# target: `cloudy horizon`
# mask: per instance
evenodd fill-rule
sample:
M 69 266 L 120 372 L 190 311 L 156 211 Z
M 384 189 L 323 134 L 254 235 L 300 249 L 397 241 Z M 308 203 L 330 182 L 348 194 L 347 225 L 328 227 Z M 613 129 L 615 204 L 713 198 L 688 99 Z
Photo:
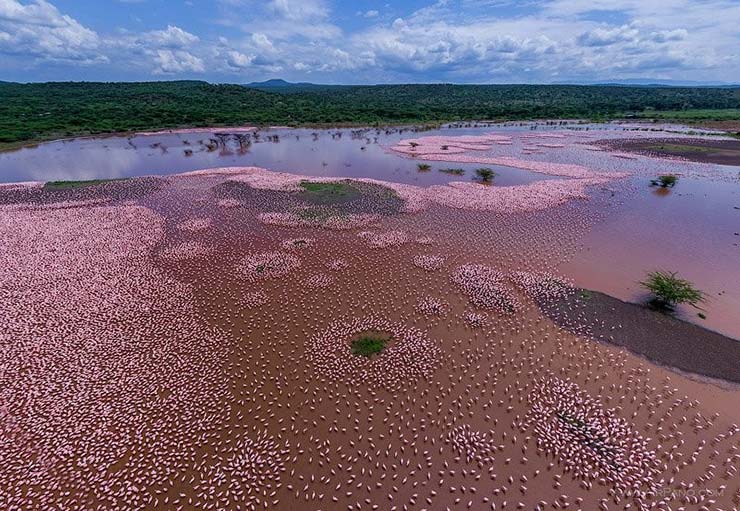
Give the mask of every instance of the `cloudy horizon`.
M 708 82 L 740 82 L 740 4 L 737 0 L 679 1 L 639 0 L 533 0 L 514 2 L 499 0 L 411 0 L 391 2 L 358 1 L 350 4 L 327 0 L 112 0 L 105 2 L 84 2 L 69 0 L 0 0 L 0 81 L 96 80 L 113 81 L 195 79 L 217 82 L 243 83 L 274 78 L 321 83 L 530 83 L 587 82 L 639 79 Z

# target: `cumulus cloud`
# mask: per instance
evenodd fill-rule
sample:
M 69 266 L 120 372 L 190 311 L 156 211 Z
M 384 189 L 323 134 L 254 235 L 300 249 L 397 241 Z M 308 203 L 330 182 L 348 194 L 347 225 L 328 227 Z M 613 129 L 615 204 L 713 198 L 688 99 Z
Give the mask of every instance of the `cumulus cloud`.
M 606 46 L 623 42 L 634 41 L 638 39 L 639 33 L 633 26 L 624 25 L 624 26 L 612 28 L 598 28 L 581 34 L 578 38 L 579 43 L 585 46 Z
M 199 48 L 200 38 L 193 34 L 179 27 L 169 24 L 166 28 L 135 33 L 125 31 L 112 36 L 107 37 L 104 41 L 105 50 L 109 52 L 114 60 L 125 62 L 131 68 L 147 70 L 157 75 L 185 73 L 201 73 L 206 71 L 203 57 L 196 54 L 203 48 Z
M 104 62 L 107 58 L 99 52 L 100 38 L 96 32 L 82 25 L 71 17 L 64 15 L 53 5 L 43 0 L 37 0 L 29 4 L 22 4 L 16 0 L 0 0 L 0 53 L 13 56 L 26 57 L 40 61 L 74 61 L 87 64 Z
M 254 56 L 250 55 L 246 55 L 237 51 L 233 50 L 226 52 L 226 63 L 232 68 L 240 70 L 247 68 L 252 64 L 254 60 Z
M 177 51 L 162 49 L 164 50 L 157 50 L 154 55 L 154 60 L 156 64 L 154 71 L 155 74 L 172 74 L 188 72 L 194 72 L 199 73 L 205 71 L 204 61 L 186 51 Z
M 198 37 L 176 26 L 168 25 L 166 29 L 146 32 L 141 39 L 147 40 L 149 44 L 165 48 L 185 48 L 200 41 Z

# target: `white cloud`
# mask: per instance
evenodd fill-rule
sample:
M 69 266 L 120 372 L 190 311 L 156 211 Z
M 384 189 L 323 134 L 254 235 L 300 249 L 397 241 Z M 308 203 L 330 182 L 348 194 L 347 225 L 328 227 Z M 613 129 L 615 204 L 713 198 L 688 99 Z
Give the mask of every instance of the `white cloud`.
M 342 32 L 338 26 L 330 21 L 331 12 L 325 0 L 252 0 L 220 0 L 225 7 L 220 22 L 224 25 L 238 28 L 247 33 L 269 33 L 272 39 L 288 40 L 298 37 L 314 40 L 324 40 L 341 38 Z
M 620 27 L 610 28 L 598 28 L 581 34 L 578 38 L 579 43 L 585 46 L 606 46 L 622 42 L 638 41 L 639 31 L 633 27 L 628 25 L 624 25 Z
M 226 53 L 226 61 L 229 66 L 236 69 L 241 70 L 250 67 L 254 60 L 254 56 L 250 55 L 246 55 L 237 51 L 232 50 Z
M 55 6 L 43 0 L 37 0 L 29 4 L 22 4 L 16 0 L 0 0 L 0 53 L 13 56 L 29 57 L 38 61 L 62 61 L 66 60 L 89 64 L 106 60 L 105 56 L 99 53 L 100 38 L 96 32 L 85 27 L 71 17 L 61 14 Z
M 200 40 L 198 37 L 176 26 L 168 25 L 166 29 L 147 32 L 142 35 L 141 39 L 147 41 L 150 45 L 168 48 L 184 48 L 196 43 Z
M 200 73 L 205 71 L 205 67 L 203 61 L 199 58 L 186 51 L 158 50 L 155 53 L 155 59 L 156 66 L 154 70 L 154 74 L 167 74 L 186 73 L 191 72 Z

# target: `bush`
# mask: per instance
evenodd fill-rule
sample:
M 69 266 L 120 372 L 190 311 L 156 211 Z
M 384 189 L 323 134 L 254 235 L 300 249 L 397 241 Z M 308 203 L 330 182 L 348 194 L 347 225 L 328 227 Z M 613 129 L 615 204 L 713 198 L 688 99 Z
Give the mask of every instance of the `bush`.
M 687 303 L 695 307 L 705 299 L 704 293 L 694 287 L 692 283 L 678 277 L 676 272 L 655 271 L 648 274 L 645 281 L 639 283 L 654 295 L 651 304 L 659 308 L 671 310 L 677 305 L 683 303 Z
M 480 168 L 475 170 L 476 174 L 480 180 L 486 183 L 490 182 L 496 177 L 496 173 L 492 169 L 488 168 Z
M 352 341 L 351 348 L 353 354 L 359 356 L 370 357 L 383 351 L 390 338 L 379 334 L 366 334 Z
M 425 172 L 430 170 L 431 168 L 430 164 L 420 163 L 416 165 L 418 166 L 417 167 L 418 171 Z
M 674 187 L 678 180 L 678 176 L 671 174 L 662 175 L 655 179 L 651 181 L 651 186 L 659 186 L 663 188 Z

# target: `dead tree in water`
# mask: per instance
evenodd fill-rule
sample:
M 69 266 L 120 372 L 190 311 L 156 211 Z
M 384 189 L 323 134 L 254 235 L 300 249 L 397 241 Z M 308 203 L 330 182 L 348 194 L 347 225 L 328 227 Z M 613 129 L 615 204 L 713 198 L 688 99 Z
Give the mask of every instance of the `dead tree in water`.
M 214 134 L 218 141 L 218 145 L 221 147 L 226 148 L 226 143 L 231 134 L 226 133 L 216 133 Z
M 251 144 L 251 142 L 249 134 L 240 134 L 238 133 L 234 135 L 239 145 L 240 153 L 244 153 L 247 152 Z

